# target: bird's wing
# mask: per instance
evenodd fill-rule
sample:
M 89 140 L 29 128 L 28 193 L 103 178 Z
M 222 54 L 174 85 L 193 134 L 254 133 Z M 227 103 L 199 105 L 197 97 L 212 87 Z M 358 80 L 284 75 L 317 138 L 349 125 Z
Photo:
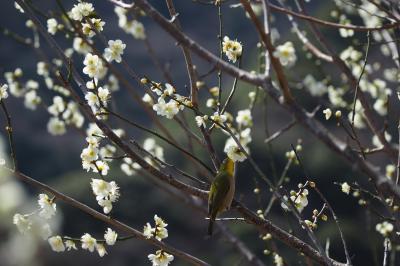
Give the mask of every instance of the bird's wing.
M 215 208 L 215 206 L 222 206 L 223 202 L 225 199 L 229 191 L 230 187 L 229 177 L 226 177 L 227 173 L 222 172 L 218 174 L 213 182 L 212 182 L 209 195 L 209 203 L 208 214 L 210 215 L 214 214 L 215 216 L 220 210 Z

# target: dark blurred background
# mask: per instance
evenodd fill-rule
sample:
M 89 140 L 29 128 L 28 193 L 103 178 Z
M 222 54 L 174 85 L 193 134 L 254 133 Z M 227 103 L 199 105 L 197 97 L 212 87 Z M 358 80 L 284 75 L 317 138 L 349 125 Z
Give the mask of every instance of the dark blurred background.
M 305 167 L 332 205 L 340 219 L 353 261 L 355 265 L 371 265 L 382 259 L 382 238 L 375 231 L 375 218 L 370 218 L 358 204 L 357 200 L 340 192 L 340 188 L 334 182 L 354 181 L 365 183 L 366 177 L 353 170 L 349 165 L 298 125 L 272 143 L 272 150 L 262 143 L 266 136 L 265 120 L 268 120 L 268 132 L 273 133 L 292 120 L 291 116 L 269 99 L 265 105 L 260 99 L 254 111 L 253 145 L 250 145 L 252 155 L 270 177 L 273 173 L 272 163 L 279 176 L 286 163 L 285 154 L 300 138 L 303 142 L 302 160 Z M 121 198 L 115 206 L 113 216 L 140 230 L 146 222 L 151 222 L 155 213 L 162 217 L 168 222 L 169 236 L 167 242 L 205 260 L 213 265 L 249 265 L 232 246 L 218 233 L 211 239 L 205 239 L 207 222 L 204 217 L 150 182 L 147 177 L 139 174 L 132 177 L 124 176 L 116 164 L 111 166 L 111 174 L 121 187 Z M 46 126 L 49 115 L 44 109 L 30 111 L 23 107 L 23 101 L 10 96 L 7 103 L 13 118 L 17 156 L 21 171 L 97 209 L 98 205 L 92 195 L 89 184 L 92 174 L 81 170 L 80 153 L 85 144 L 84 139 L 76 132 L 70 129 L 65 136 L 53 137 L 47 133 Z M 108 248 L 108 255 L 102 258 L 82 250 L 55 254 L 44 241 L 20 235 L 12 225 L 12 215 L 16 212 L 29 212 L 36 203 L 36 195 L 40 192 L 16 182 L 4 172 L 0 172 L 0 190 L 12 198 L 14 203 L 0 209 L 0 265 L 61 265 L 149 265 L 147 254 L 154 253 L 155 248 L 135 239 L 122 242 Z M 175 4 L 185 33 L 216 54 L 218 29 L 217 10 L 214 6 L 194 4 L 190 1 L 177 0 Z M 163 81 L 163 77 L 149 58 L 143 42 L 136 40 L 119 29 L 112 4 L 106 1 L 93 1 L 95 9 L 106 23 L 104 33 L 111 39 L 122 39 L 127 45 L 124 57 L 139 74 L 151 77 L 155 80 Z M 155 24 L 147 18 L 143 18 L 147 36 L 161 62 L 167 64 L 180 94 L 185 94 L 188 81 L 181 51 L 174 41 Z M 24 73 L 24 79 L 36 79 L 41 85 L 39 92 L 45 103 L 50 104 L 54 94 L 45 87 L 42 79 L 36 75 L 37 59 L 33 51 L 0 34 L 0 74 L 20 67 Z M 257 69 L 257 33 L 240 8 L 229 8 L 227 4 L 223 9 L 224 34 L 242 42 L 245 56 L 243 66 L 247 70 Z M 337 74 L 327 66 L 316 67 L 312 60 L 306 59 L 300 44 L 292 33 L 284 15 L 274 15 L 273 27 L 277 28 L 280 34 L 278 45 L 290 40 L 295 43 L 298 60 L 295 67 L 287 72 L 294 85 L 310 73 L 322 80 L 326 74 L 332 75 L 333 83 L 340 84 Z M 91 217 L 60 202 L 58 206 L 58 216 L 55 227 L 60 229 L 54 233 L 77 237 L 88 231 L 94 236 L 101 237 L 107 226 Z M 254 227 L 227 221 L 228 226 L 242 240 L 269 266 L 272 262 L 272 258 L 263 254 L 263 250 L 271 246 L 260 239 Z M 0 10 L 0 25 L 23 36 L 31 37 L 32 33 L 25 25 L 26 17 L 15 9 L 13 1 L 3 1 Z M 246 161 L 239 165 L 237 195 L 255 211 L 259 206 L 253 192 L 255 174 Z M 344 262 L 344 256 L 338 233 L 330 216 L 329 221 L 320 225 L 316 233 L 322 243 L 330 240 L 330 254 L 334 258 Z M 152 126 L 137 104 L 130 100 L 126 91 L 122 88 L 113 95 L 119 111 L 134 120 Z M 229 111 L 233 114 L 249 105 L 247 95 L 251 88 L 246 84 L 239 82 L 239 89 Z M 288 223 L 300 233 L 296 222 L 287 217 L 277 203 L 268 218 L 284 229 L 288 229 Z M 329 12 L 335 7 L 331 1 L 313 1 L 308 5 L 315 16 L 329 20 Z M 305 260 L 293 250 L 275 241 L 278 249 L 289 265 L 305 265 Z M 158 140 L 158 144 L 165 148 L 165 160 L 190 170 L 190 163 L 183 160 L 178 152 Z M 290 179 L 286 189 L 296 189 L 298 183 L 305 181 L 305 174 L 300 167 L 294 166 L 287 175 Z M 339 52 L 349 45 L 339 35 L 337 30 L 322 29 Z M 58 9 L 54 1 L 34 0 L 34 4 L 45 14 Z M 311 111 L 318 103 L 301 90 L 294 92 L 300 101 Z M 313 208 L 320 208 L 322 204 L 316 195 L 309 195 L 310 204 L 303 213 L 310 218 Z M 213 139 L 221 157 L 226 136 L 217 133 Z M 141 142 L 148 136 L 137 130 L 124 127 L 129 135 Z M 206 73 L 212 66 L 195 57 L 199 73 Z M 267 204 L 270 196 L 266 187 L 261 186 L 263 207 Z M 225 98 L 233 80 L 227 76 L 223 75 Z M 151 1 L 163 14 L 167 14 L 165 3 L 161 1 Z M 338 135 L 343 135 L 333 121 L 325 122 Z M 208 87 L 217 85 L 215 74 L 206 79 Z M 389 163 L 374 155 L 373 160 L 382 166 Z M 7 151 L 6 135 L 2 130 L 3 152 Z M 163 120 L 169 129 L 177 128 L 174 122 Z M 58 36 L 61 46 L 68 48 L 63 36 Z M 184 139 L 182 130 L 173 130 L 174 134 Z M 172 265 L 187 265 L 179 259 L 175 259 Z M 69 10 L 74 1 L 62 1 Z M 365 35 L 356 34 L 355 38 L 365 42 Z M 388 129 L 396 140 L 395 126 Z M 377 51 L 372 48 L 371 58 L 376 57 Z M 236 216 L 236 212 L 229 212 L 225 216 Z M 322 112 L 318 112 L 318 119 L 323 120 Z M 203 153 L 203 160 L 209 162 L 209 158 Z M 305 235 L 299 233 L 300 238 L 307 239 Z M 6 82 L 1 74 L 0 83 Z M 371 137 L 360 135 L 367 140 Z M 202 93 L 204 101 L 207 93 Z M 354 24 L 362 22 L 355 19 Z

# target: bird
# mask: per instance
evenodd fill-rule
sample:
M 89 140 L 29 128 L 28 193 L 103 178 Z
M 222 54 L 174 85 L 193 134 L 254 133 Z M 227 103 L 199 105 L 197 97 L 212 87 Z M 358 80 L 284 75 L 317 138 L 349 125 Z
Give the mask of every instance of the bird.
M 213 231 L 213 225 L 218 214 L 226 210 L 229 210 L 235 193 L 235 162 L 228 157 L 222 163 L 219 169 L 215 178 L 212 182 L 210 188 L 208 202 L 208 214 L 209 218 L 208 235 L 211 236 Z

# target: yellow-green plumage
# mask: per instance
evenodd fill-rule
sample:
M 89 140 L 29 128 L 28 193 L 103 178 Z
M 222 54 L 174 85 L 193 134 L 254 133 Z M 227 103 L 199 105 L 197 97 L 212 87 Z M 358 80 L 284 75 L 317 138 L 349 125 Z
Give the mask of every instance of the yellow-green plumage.
M 213 224 L 218 214 L 230 208 L 234 195 L 235 191 L 234 162 L 228 158 L 223 161 L 217 174 L 210 187 L 209 197 L 208 204 L 208 213 L 210 220 L 208 230 L 208 234 L 212 235 L 213 228 Z

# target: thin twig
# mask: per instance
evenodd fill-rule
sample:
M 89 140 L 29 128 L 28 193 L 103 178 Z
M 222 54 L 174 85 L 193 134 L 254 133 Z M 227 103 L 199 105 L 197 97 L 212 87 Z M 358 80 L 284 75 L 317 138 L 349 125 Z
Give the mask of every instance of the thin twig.
M 356 101 L 358 97 L 358 93 L 360 82 L 365 71 L 366 66 L 367 64 L 369 52 L 370 44 L 370 33 L 368 30 L 367 35 L 367 42 L 366 51 L 364 59 L 364 63 L 362 67 L 361 72 L 357 81 L 357 82 L 354 94 L 353 101 L 352 115 L 351 126 L 353 129 L 354 132 L 354 122 L 356 105 Z
M 297 121 L 293 120 L 283 127 L 274 133 L 266 139 L 265 138 L 264 143 L 268 144 L 280 136 L 291 128 L 295 125 L 296 125 Z
M 3 112 L 5 116 L 7 126 L 6 124 L 5 129 L 7 133 L 10 148 L 10 152 L 13 162 L 13 168 L 14 170 L 18 170 L 18 166 L 15 148 L 13 133 L 13 129 L 11 121 L 11 117 L 5 104 L 4 99 L 0 99 L 0 104 L 2 108 Z
M 213 170 L 208 167 L 206 163 L 203 162 L 198 158 L 197 157 L 186 150 L 182 148 L 167 138 L 156 132 L 150 129 L 130 120 L 126 118 L 121 115 L 114 112 L 108 109 L 106 109 L 107 112 L 103 114 L 110 114 L 127 123 L 139 129 L 151 134 L 164 141 L 170 145 L 183 153 L 188 156 L 199 164 L 205 169 L 212 175 L 214 175 L 215 174 Z M 102 114 L 104 113 L 100 113 L 100 115 Z
M 379 31 L 394 28 L 400 25 L 397 23 L 386 24 L 382 26 L 378 27 L 369 27 L 352 25 L 346 24 L 347 25 L 326 21 L 301 13 L 299 13 L 271 4 L 269 4 L 270 9 L 274 11 L 291 15 L 298 18 L 306 20 L 312 23 L 318 24 L 322 26 L 337 28 L 350 29 L 350 30 L 359 31 Z

